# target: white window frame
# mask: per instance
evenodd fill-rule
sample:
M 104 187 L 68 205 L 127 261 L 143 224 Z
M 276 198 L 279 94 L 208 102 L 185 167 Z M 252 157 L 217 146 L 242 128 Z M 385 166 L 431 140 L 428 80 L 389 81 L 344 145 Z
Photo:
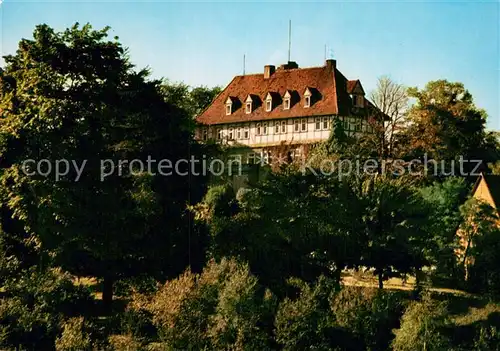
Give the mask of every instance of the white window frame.
M 322 122 L 320 117 L 316 117 L 315 120 L 315 130 L 321 130 L 322 128 L 322 123 L 320 122 Z
M 322 128 L 323 130 L 327 130 L 330 129 L 330 119 L 327 117 L 323 117 L 322 120 Z
M 250 135 L 249 131 L 249 127 L 247 126 L 244 127 L 243 135 L 243 139 L 249 139 L 249 135 Z
M 236 139 L 242 139 L 242 128 L 240 127 L 239 126 L 236 130 Z
M 267 99 L 266 102 L 266 111 L 269 112 L 272 110 L 272 101 L 271 99 Z
M 281 121 L 281 133 L 286 133 L 286 129 L 287 121 Z
M 262 160 L 264 164 L 271 164 L 272 162 L 272 155 L 270 151 L 264 151 L 262 152 L 261 153 L 261 160 Z
M 203 128 L 202 131 L 202 140 L 204 141 L 208 140 L 208 130 L 207 128 Z
M 294 132 L 300 132 L 300 121 L 299 119 L 295 119 L 294 122 Z
M 234 140 L 234 128 L 230 127 L 228 130 L 228 140 Z
M 261 134 L 266 135 L 268 134 L 268 125 L 267 123 L 263 123 L 262 127 L 263 131 L 264 132 Z
M 311 104 L 311 97 L 309 96 L 305 96 L 304 106 L 305 108 L 309 108 Z
M 252 111 L 252 102 L 246 102 L 245 112 L 246 114 L 250 114 Z
M 301 123 L 300 130 L 302 132 L 306 132 L 307 130 L 307 126 L 308 122 L 307 118 L 303 118 L 302 120 L 301 118 L 301 122 L 300 125 Z
M 232 105 L 231 103 L 227 103 L 226 106 L 226 115 L 231 115 L 232 111 Z
M 274 132 L 275 134 L 279 134 L 280 132 L 280 121 L 275 121 L 274 126 Z
M 256 135 L 261 135 L 262 130 L 261 123 L 257 123 L 256 126 Z
M 218 129 L 217 130 L 217 140 L 222 140 L 223 138 L 223 130 L 224 129 L 220 128 Z
M 289 110 L 290 108 L 290 106 L 291 98 L 285 98 L 283 104 L 284 102 L 284 107 L 283 105 L 284 110 Z

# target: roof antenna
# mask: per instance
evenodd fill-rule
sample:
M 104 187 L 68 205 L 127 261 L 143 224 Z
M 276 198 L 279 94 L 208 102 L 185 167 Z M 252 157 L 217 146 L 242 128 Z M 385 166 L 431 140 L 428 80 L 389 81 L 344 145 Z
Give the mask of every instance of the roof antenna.
M 244 53 L 243 58 L 243 75 L 245 75 L 245 70 L 246 58 Z
M 290 62 L 291 58 L 291 18 L 289 21 L 289 35 L 288 52 L 288 62 Z

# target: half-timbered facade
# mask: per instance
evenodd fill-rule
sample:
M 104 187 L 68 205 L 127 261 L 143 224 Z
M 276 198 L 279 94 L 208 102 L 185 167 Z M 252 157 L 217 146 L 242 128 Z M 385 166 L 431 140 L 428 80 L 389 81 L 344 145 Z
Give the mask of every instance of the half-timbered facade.
M 366 99 L 360 80 L 349 80 L 337 69 L 335 60 L 329 58 L 322 67 L 301 68 L 294 62 L 289 62 L 277 68 L 271 65 L 265 66 L 263 73 L 236 76 L 229 84 L 214 100 L 211 105 L 197 117 L 198 126 L 196 132 L 197 139 L 205 141 L 214 140 L 234 147 L 236 155 L 242 158 L 243 163 L 254 163 L 258 158 L 268 160 L 267 150 L 283 145 L 291 146 L 295 156 L 303 152 L 303 146 L 326 140 L 329 136 L 335 120 L 340 120 L 346 133 L 352 137 L 373 131 L 373 125 L 369 120 L 375 107 Z

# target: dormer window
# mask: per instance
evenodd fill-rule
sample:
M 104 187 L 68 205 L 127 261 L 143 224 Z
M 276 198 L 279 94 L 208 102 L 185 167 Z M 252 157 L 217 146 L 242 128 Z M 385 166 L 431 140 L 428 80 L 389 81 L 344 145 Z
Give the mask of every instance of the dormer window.
M 363 107 L 364 103 L 363 102 L 363 97 L 362 95 L 358 95 L 354 94 L 352 95 L 353 107 Z
M 291 95 L 289 91 L 287 91 L 284 96 L 283 103 L 283 109 L 285 110 L 289 110 L 291 105 Z
M 312 94 L 308 87 L 304 93 L 304 106 L 305 108 L 309 108 L 311 105 L 311 98 Z
M 250 114 L 252 112 L 253 100 L 251 96 L 249 94 L 245 102 L 245 112 L 246 114 Z
M 268 93 L 266 97 L 265 103 L 266 111 L 269 112 L 272 110 L 273 105 L 272 101 L 272 97 L 271 93 Z
M 232 113 L 232 108 L 233 102 L 231 98 L 232 97 L 228 97 L 228 99 L 226 101 L 226 115 L 231 115 Z

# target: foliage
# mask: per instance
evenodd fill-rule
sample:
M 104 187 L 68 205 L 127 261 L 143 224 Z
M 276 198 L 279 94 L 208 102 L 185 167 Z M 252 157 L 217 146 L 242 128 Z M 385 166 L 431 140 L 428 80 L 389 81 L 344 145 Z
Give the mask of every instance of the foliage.
M 275 301 L 273 296 L 259 285 L 256 278 L 250 274 L 248 267 L 233 260 L 223 259 L 219 265 L 212 261 L 199 276 L 187 271 L 184 274 L 160 287 L 157 293 L 150 297 L 138 294 L 129 307 L 134 312 L 144 311 L 150 314 L 153 325 L 158 329 L 158 339 L 150 342 L 160 342 L 174 349 L 225 349 L 230 348 L 240 350 L 265 349 L 269 347 Z
M 33 40 L 23 39 L 16 54 L 5 57 L 6 66 L 0 75 L 1 107 L 3 118 L 0 127 L 0 151 L 5 167 L 0 177 L 2 201 L 17 220 L 22 222 L 30 239 L 53 264 L 60 265 L 78 275 L 92 275 L 104 280 L 104 300 L 110 303 L 115 279 L 146 273 L 158 276 L 178 275 L 190 262 L 185 253 L 191 242 L 184 234 L 189 227 L 189 219 L 185 214 L 185 206 L 191 197 L 196 200 L 201 189 L 197 187 L 198 180 L 176 174 L 167 177 L 158 173 L 118 162 L 139 159 L 146 165 L 146 159 L 167 160 L 187 159 L 201 149 L 192 142 L 189 117 L 185 111 L 166 102 L 161 92 L 161 82 L 149 80 L 147 70 L 134 71 L 125 50 L 117 40 L 107 40 L 108 28 L 94 31 L 89 24 L 81 27 L 77 24 L 63 32 L 57 32 L 45 24 L 36 27 Z M 65 174 L 43 176 L 32 171 L 37 169 L 31 164 L 27 169 L 31 175 L 23 171 L 23 162 L 28 159 L 47 160 L 53 168 L 61 159 L 85 169 L 80 173 L 71 167 Z M 103 172 L 113 173 L 103 178 Z
M 42 273 L 35 270 L 28 271 L 14 279 L 9 281 L 2 287 L 6 292 L 5 296 L 0 300 L 0 323 L 6 336 L 2 342 L 1 347 L 15 347 L 22 346 L 26 348 L 46 349 L 53 347 L 56 337 L 59 333 L 64 318 L 83 312 L 91 305 L 91 295 L 85 288 L 74 286 L 69 275 L 59 270 L 54 269 Z
M 331 296 L 335 291 L 335 283 L 323 277 L 321 277 L 316 284 L 308 284 L 296 279 L 289 280 L 292 285 L 299 289 L 298 297 L 294 299 L 286 298 L 281 302 L 276 315 L 276 341 L 286 350 L 306 349 L 327 350 L 335 349 L 343 344 L 345 346 L 352 342 L 347 331 L 339 330 L 335 328 L 333 319 L 328 307 Z
M 217 87 L 210 88 L 203 86 L 192 88 L 183 83 L 172 83 L 167 80 L 165 80 L 161 88 L 162 93 L 164 96 L 166 101 L 172 104 L 180 107 L 187 112 L 189 116 L 193 118 L 199 115 L 213 100 L 222 90 L 221 87 L 215 86 Z
M 75 317 L 69 319 L 62 324 L 63 331 L 60 337 L 56 338 L 56 351 L 75 351 L 92 350 L 92 342 L 91 337 L 86 329 L 85 320 L 83 317 Z
M 445 160 L 458 160 L 461 155 L 466 160 L 482 160 L 486 162 L 491 162 L 492 146 L 487 140 L 485 131 L 486 115 L 485 111 L 477 108 L 474 104 L 473 97 L 463 84 L 444 80 L 430 81 L 423 90 L 411 87 L 408 91 L 410 98 L 415 98 L 416 102 L 409 111 L 409 124 L 401 138 L 401 142 L 404 146 L 407 155 L 412 158 L 420 157 L 426 152 L 428 159 Z M 475 165 L 467 162 L 463 171 L 470 172 Z M 459 172 L 458 168 L 454 171 Z
M 395 338 L 392 344 L 393 350 L 397 351 L 412 350 L 448 350 L 451 342 L 443 331 L 450 323 L 447 317 L 447 308 L 445 303 L 434 300 L 433 301 L 429 295 L 425 295 L 422 301 L 415 301 L 410 304 L 402 317 L 400 328 L 395 330 Z
M 427 249 L 427 257 L 430 263 L 436 267 L 435 277 L 439 278 L 450 279 L 455 282 L 458 277 L 458 273 L 456 265 L 456 255 L 457 243 L 456 230 L 460 225 L 462 220 L 462 216 L 460 212 L 460 207 L 465 200 L 469 188 L 463 178 L 449 177 L 442 182 L 437 181 L 426 187 L 420 189 L 425 205 L 429 209 L 427 213 L 426 226 L 431 235 L 432 240 L 428 242 Z
M 390 277 L 418 271 L 426 262 L 423 252 L 428 234 L 422 224 L 424 217 L 425 211 L 421 198 L 412 185 L 410 180 L 406 178 L 393 178 L 381 175 L 356 179 L 352 184 L 358 204 L 356 208 L 363 235 L 361 242 L 363 246 L 358 248 L 362 253 L 361 265 L 374 268 L 379 280 L 379 287 L 382 288 L 384 280 Z
M 336 325 L 350 331 L 357 339 L 362 340 L 365 349 L 370 350 L 388 350 L 393 337 L 392 330 L 399 326 L 399 320 L 403 312 L 405 304 L 400 294 L 377 289 L 353 287 L 344 286 L 332 299 L 331 304 L 331 308 Z

